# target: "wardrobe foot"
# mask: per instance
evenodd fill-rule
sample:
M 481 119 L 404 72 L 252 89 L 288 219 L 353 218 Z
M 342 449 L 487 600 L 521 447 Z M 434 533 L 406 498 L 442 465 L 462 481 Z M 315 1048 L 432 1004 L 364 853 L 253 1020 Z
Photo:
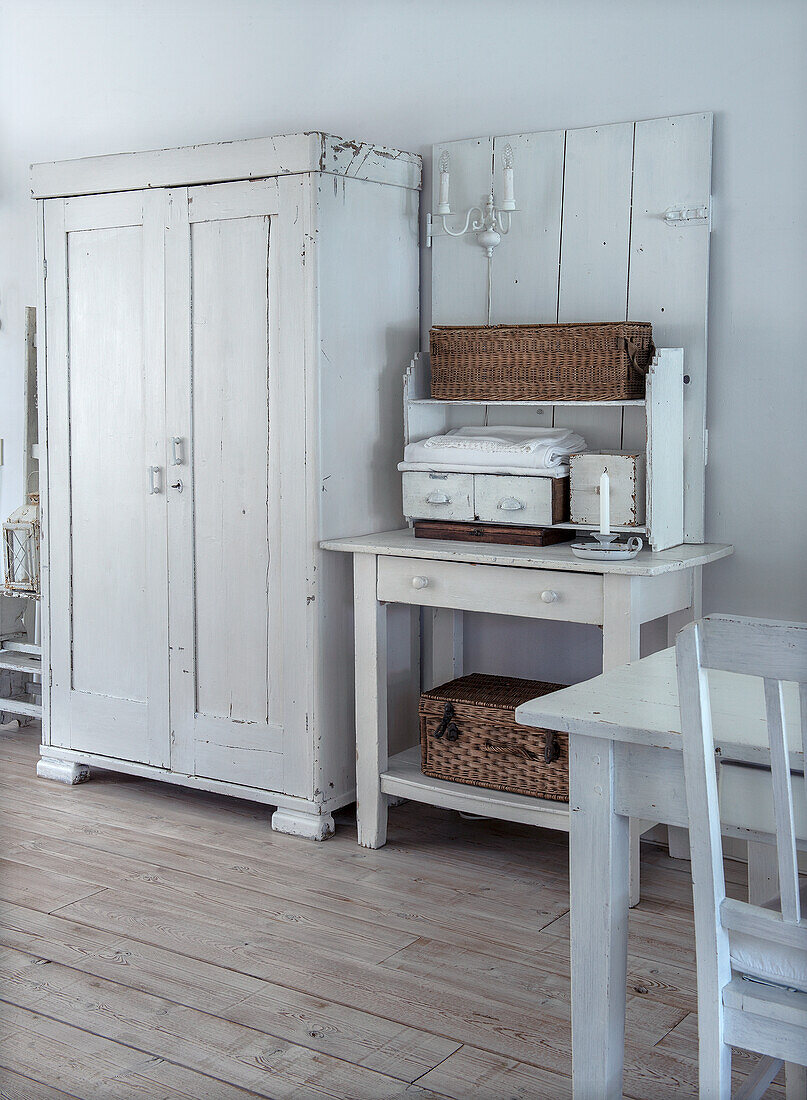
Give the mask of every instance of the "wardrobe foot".
M 272 829 L 281 833 L 322 841 L 333 835 L 335 831 L 334 821 L 331 814 L 316 814 L 290 810 L 278 809 L 272 815 Z
M 87 765 L 71 761 L 65 761 L 48 757 L 43 757 L 38 760 L 36 767 L 36 773 L 39 778 L 48 779 L 69 785 L 73 785 L 87 781 L 90 777 L 90 770 Z

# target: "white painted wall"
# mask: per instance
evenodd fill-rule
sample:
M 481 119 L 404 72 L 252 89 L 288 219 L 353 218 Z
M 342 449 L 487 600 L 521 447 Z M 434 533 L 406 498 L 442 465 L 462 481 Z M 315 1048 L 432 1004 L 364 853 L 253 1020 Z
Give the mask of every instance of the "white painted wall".
M 705 608 L 807 620 L 807 496 L 805 492 L 807 404 L 807 258 L 803 207 L 807 169 L 807 4 L 792 0 L 494 0 L 218 0 L 0 0 L 0 434 L 5 440 L 5 465 L 0 468 L 0 514 L 5 517 L 20 500 L 22 489 L 23 308 L 35 301 L 35 229 L 33 203 L 27 199 L 27 169 L 31 161 L 280 133 L 316 128 L 428 154 L 432 142 L 492 133 L 536 131 L 708 110 L 715 111 L 714 174 L 715 224 L 712 248 L 709 384 L 710 459 L 707 488 L 707 537 L 737 544 L 735 557 L 710 569 L 706 581 Z M 592 646 L 583 637 L 575 678 L 595 670 Z M 424 266 L 424 301 L 428 304 L 428 257 Z M 541 674 L 555 673 L 554 659 Z

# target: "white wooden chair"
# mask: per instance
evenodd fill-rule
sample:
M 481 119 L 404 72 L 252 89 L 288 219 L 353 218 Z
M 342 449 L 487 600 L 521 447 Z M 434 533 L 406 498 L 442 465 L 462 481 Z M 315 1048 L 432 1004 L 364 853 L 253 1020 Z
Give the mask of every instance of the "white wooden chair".
M 685 627 L 675 639 L 693 880 L 697 963 L 700 1097 L 727 1100 L 731 1094 L 731 1046 L 739 1047 L 765 1055 L 743 1086 L 737 1098 L 762 1097 L 783 1063 L 787 1063 L 787 1097 L 805 1100 L 807 1053 L 807 920 L 802 915 L 807 905 L 807 884 L 799 885 L 796 824 L 807 803 L 807 781 L 804 777 L 804 747 L 807 742 L 807 624 L 778 623 L 725 616 L 711 616 Z M 717 776 L 707 673 L 710 669 L 762 678 L 771 768 L 757 773 L 769 799 L 771 790 L 780 895 L 763 906 L 726 898 Z M 786 719 L 786 697 L 797 690 L 799 720 L 793 721 L 793 708 Z

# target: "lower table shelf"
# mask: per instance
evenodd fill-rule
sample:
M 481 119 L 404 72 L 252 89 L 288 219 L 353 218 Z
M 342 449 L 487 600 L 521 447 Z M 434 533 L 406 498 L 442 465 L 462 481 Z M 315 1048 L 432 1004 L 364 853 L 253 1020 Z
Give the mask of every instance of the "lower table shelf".
M 512 821 L 563 831 L 569 830 L 569 808 L 567 803 L 519 795 L 427 777 L 421 771 L 420 747 L 416 746 L 390 758 L 386 769 L 381 773 L 380 784 L 382 792 L 402 798 L 498 819 Z

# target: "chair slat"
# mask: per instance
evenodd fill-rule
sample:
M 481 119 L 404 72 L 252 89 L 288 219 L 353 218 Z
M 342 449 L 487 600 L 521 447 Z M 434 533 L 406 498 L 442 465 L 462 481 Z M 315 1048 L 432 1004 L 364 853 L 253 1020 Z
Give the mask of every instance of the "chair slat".
M 759 937 L 784 946 L 807 952 L 807 924 L 787 922 L 776 911 L 752 905 L 746 902 L 727 898 L 721 902 L 719 911 L 722 925 L 729 930 Z
M 779 871 L 779 880 L 782 916 L 785 921 L 797 923 L 801 920 L 795 823 L 784 708 L 783 685 L 781 680 L 764 677 L 765 700 L 770 748 Z
M 807 680 L 807 624 L 767 621 L 749 618 L 717 615 L 708 617 L 700 622 L 700 664 L 702 668 L 722 669 L 728 671 L 803 683 Z

